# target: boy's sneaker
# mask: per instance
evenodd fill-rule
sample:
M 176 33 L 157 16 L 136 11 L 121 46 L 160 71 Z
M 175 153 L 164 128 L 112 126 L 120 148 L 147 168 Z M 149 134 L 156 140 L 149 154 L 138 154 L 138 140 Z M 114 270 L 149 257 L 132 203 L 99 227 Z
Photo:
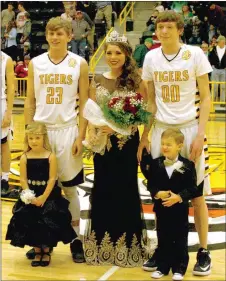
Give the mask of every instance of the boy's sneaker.
M 193 275 L 200 276 L 206 276 L 210 274 L 211 272 L 211 259 L 209 251 L 203 248 L 201 248 L 198 250 L 197 257 L 197 261 L 194 267 L 193 271 Z
M 173 280 L 177 281 L 178 279 L 178 281 L 183 280 L 183 275 L 180 273 L 174 273 L 172 279 Z
M 153 272 L 151 271 L 156 271 L 157 267 L 157 248 L 154 253 L 151 258 L 150 258 L 143 264 L 142 269 L 146 271 Z
M 151 275 L 152 278 L 158 279 L 164 276 L 164 274 L 160 271 L 154 271 Z

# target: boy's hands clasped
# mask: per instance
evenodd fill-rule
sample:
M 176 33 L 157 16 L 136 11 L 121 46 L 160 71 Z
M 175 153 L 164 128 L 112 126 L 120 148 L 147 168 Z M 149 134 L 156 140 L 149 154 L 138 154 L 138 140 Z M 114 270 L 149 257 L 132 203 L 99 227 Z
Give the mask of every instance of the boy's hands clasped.
M 177 194 L 176 194 L 169 190 L 170 191 L 160 191 L 156 194 L 156 198 L 161 199 L 163 200 L 162 205 L 166 207 L 170 207 L 177 203 L 181 201 L 181 197 Z
M 181 197 L 177 194 L 176 194 L 171 191 L 169 191 L 170 196 L 167 198 L 162 199 L 163 201 L 162 205 L 166 207 L 170 207 L 177 203 L 181 201 Z

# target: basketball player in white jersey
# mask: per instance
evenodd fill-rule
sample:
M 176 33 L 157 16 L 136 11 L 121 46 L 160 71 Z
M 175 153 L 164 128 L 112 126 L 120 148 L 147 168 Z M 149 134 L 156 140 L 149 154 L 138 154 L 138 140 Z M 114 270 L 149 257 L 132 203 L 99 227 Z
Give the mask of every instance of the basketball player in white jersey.
M 11 158 L 10 157 L 10 150 L 8 142 L 8 137 L 10 133 L 10 126 L 13 106 L 14 96 L 14 69 L 12 59 L 7 55 L 1 51 L 1 71 L 2 81 L 1 104 L 1 197 L 7 197 L 9 190 L 8 180 L 9 176 Z
M 157 36 L 161 43 L 161 47 L 151 51 L 146 55 L 143 67 L 142 79 L 145 81 L 148 88 L 151 110 L 155 119 L 150 122 L 153 124 L 151 135 L 151 150 L 148 141 L 148 133 L 151 126 L 145 128 L 141 140 L 138 152 L 138 160 L 140 161 L 143 148 L 146 147 L 151 152 L 153 159 L 160 156 L 161 135 L 164 130 L 169 127 L 177 127 L 182 131 L 185 137 L 185 146 L 181 153 L 185 157 L 195 162 L 197 174 L 197 183 L 199 187 L 199 191 L 196 198 L 192 199 L 196 229 L 199 235 L 200 244 L 200 248 L 197 255 L 197 260 L 193 272 L 194 275 L 210 275 L 211 261 L 207 246 L 208 224 L 208 212 L 203 193 L 207 194 L 211 193 L 209 182 L 209 178 L 205 173 L 205 155 L 207 151 L 205 147 L 205 128 L 208 120 L 210 108 L 210 98 L 208 74 L 212 69 L 206 57 L 200 48 L 195 46 L 190 46 L 180 43 L 180 35 L 182 34 L 184 25 L 183 20 L 180 15 L 173 11 L 167 11 L 160 14 L 157 19 L 155 28 Z M 152 271 L 156 267 L 157 250 L 154 256 L 143 265 L 144 270 Z
M 82 115 L 84 105 L 88 98 L 88 87 L 89 83 L 88 72 L 88 66 L 85 60 L 79 56 L 67 50 L 67 44 L 71 41 L 72 30 L 71 23 L 58 17 L 49 20 L 46 27 L 46 38 L 49 45 L 49 51 L 37 57 L 33 58 L 29 65 L 28 74 L 28 82 L 27 97 L 25 103 L 25 124 L 29 124 L 33 121 L 43 122 L 47 127 L 48 135 L 52 149 L 56 155 L 58 168 L 58 179 L 67 199 L 70 203 L 69 207 L 72 217 L 72 225 L 78 236 L 78 238 L 70 244 L 71 247 L 72 257 L 75 262 L 85 262 L 82 245 L 79 239 L 79 230 L 80 206 L 76 186 L 84 181 L 82 154 L 82 142 L 85 137 L 87 122 Z M 27 253 L 27 258 L 32 258 L 34 255 L 33 249 Z M 79 98 L 79 127 L 77 123 L 78 107 L 77 101 Z

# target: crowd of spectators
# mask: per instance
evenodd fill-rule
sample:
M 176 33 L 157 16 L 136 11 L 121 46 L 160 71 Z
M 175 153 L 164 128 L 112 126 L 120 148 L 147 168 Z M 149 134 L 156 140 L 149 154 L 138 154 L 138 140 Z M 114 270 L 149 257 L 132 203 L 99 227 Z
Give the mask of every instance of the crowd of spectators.
M 107 1 L 93 2 L 95 1 L 66 1 L 56 3 L 57 2 L 4 2 L 2 6 L 4 7 L 1 13 L 1 49 L 12 58 L 15 66 L 15 76 L 19 78 L 25 78 L 27 75 L 27 61 L 36 56 L 46 51 L 48 47 L 45 37 L 45 25 L 50 18 L 56 16 L 60 16 L 64 19 L 70 21 L 72 25 L 72 39 L 68 46 L 69 50 L 85 58 L 88 63 L 90 57 L 98 46 L 95 44 L 94 39 L 96 23 L 104 30 L 103 35 L 110 29 L 113 24 L 113 19 L 119 15 L 126 2 L 118 2 L 118 3 Z M 39 9 L 39 5 L 47 5 L 45 6 Z M 16 93 L 20 95 L 21 89 Z
M 115 3 L 114 1 L 101 1 L 97 2 L 91 1 L 62 1 L 56 7 L 56 2 L 39 2 L 43 5 L 46 4 L 46 8 L 39 9 L 36 2 L 8 2 L 6 7 L 1 11 L 1 32 L 2 44 L 1 48 L 16 61 L 18 57 L 20 57 L 23 52 L 24 44 L 29 42 L 32 55 L 35 56 L 47 50 L 45 38 L 44 34 L 46 22 L 53 16 L 60 16 L 64 19 L 68 20 L 72 23 L 73 35 L 71 43 L 68 46 L 69 50 L 83 57 L 89 62 L 89 55 L 92 55 L 95 50 L 98 46 L 94 44 L 95 27 L 99 25 L 100 28 L 104 30 L 103 35 L 112 27 L 114 19 L 118 16 L 126 3 L 124 2 Z M 4 2 L 4 6 L 6 6 L 6 2 Z
M 219 2 L 197 1 L 163 1 L 156 3 L 154 11 L 147 20 L 147 28 L 145 32 L 149 32 L 150 36 L 145 38 L 141 45 L 135 48 L 134 57 L 136 59 L 138 67 L 142 68 L 144 56 L 148 51 L 159 46 L 158 40 L 154 33 L 156 19 L 160 13 L 167 9 L 172 9 L 181 13 L 185 23 L 184 32 L 181 39 L 183 43 L 196 45 L 200 46 L 209 59 L 214 69 L 211 79 L 217 81 L 225 81 L 226 57 L 225 51 L 226 21 L 226 16 Z M 47 9 L 46 14 L 42 13 L 44 18 L 37 21 L 38 9 L 32 9 L 34 2 L 7 2 L 7 8 L 2 10 L 1 15 L 1 27 L 2 49 L 13 59 L 15 66 L 15 73 L 16 77 L 26 77 L 26 69 L 25 56 L 31 58 L 48 49 L 45 39 L 45 25 L 49 18 L 53 16 L 54 7 L 52 2 L 45 2 L 53 5 L 49 9 L 49 14 Z M 121 1 L 117 2 L 113 1 L 65 1 L 60 3 L 61 7 L 55 10 L 54 16 L 58 15 L 71 22 L 73 32 L 71 41 L 68 45 L 69 50 L 83 57 L 89 62 L 89 56 L 92 55 L 96 48 L 94 39 L 100 25 L 102 29 L 105 23 L 105 33 L 110 29 L 113 23 L 112 20 L 118 16 L 126 3 Z M 221 95 L 219 100 L 225 100 L 225 96 Z M 222 87 L 221 92 L 225 91 L 224 85 Z M 215 96 L 217 99 L 217 90 L 215 90 Z M 22 70 L 22 64 L 25 70 Z M 25 6 L 29 6 L 27 10 Z

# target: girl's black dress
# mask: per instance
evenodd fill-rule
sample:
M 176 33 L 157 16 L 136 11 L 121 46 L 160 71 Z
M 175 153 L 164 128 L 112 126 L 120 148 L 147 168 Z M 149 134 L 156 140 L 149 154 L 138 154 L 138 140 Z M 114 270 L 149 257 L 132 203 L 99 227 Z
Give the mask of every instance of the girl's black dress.
M 51 193 L 42 207 L 38 207 L 34 205 L 23 203 L 20 198 L 15 204 L 13 208 L 13 215 L 8 226 L 6 237 L 6 240 L 11 240 L 10 244 L 17 247 L 23 247 L 26 245 L 34 247 L 48 246 L 49 247 L 56 247 L 58 242 L 61 241 L 65 244 L 70 243 L 77 236 L 72 227 L 71 224 L 72 217 L 68 209 L 69 203 L 61 194 L 61 190 L 57 185 L 57 181 Z M 37 197 L 43 194 L 47 185 L 47 182 L 49 178 L 49 158 L 33 159 L 27 158 L 27 176 L 29 188 L 34 191 Z

